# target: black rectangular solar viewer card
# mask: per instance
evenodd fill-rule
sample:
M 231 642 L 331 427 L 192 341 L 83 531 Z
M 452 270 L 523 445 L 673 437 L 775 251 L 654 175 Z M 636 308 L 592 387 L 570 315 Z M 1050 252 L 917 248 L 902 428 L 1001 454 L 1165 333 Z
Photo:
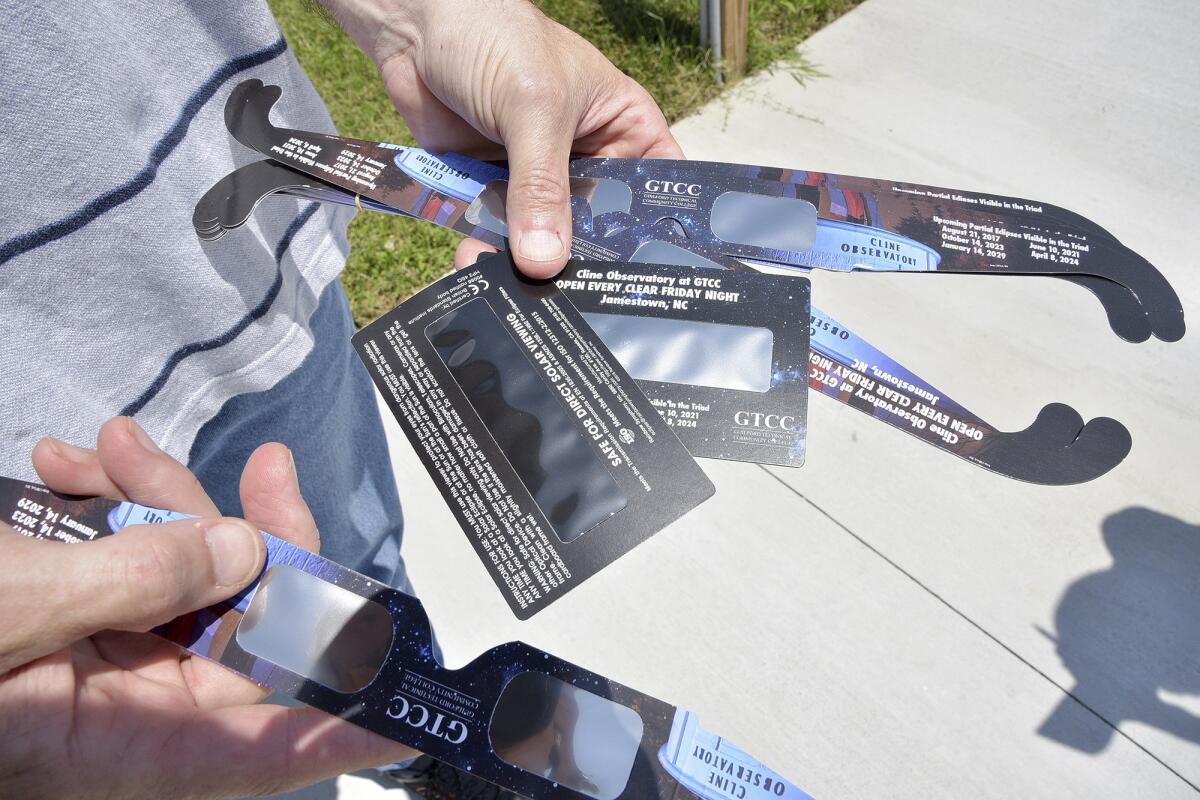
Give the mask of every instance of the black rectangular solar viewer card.
M 353 343 L 381 393 L 514 613 L 524 620 L 710 496 L 715 489 L 654 406 L 558 287 L 551 281 L 531 281 L 518 273 L 507 253 L 499 253 L 436 282 L 357 333 Z

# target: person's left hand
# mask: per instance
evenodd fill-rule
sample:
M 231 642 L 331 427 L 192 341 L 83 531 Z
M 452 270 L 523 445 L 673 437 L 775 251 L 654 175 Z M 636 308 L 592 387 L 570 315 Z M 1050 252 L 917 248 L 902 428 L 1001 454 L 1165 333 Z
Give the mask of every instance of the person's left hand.
M 93 542 L 72 545 L 29 539 L 0 526 L 0 653 L 0 797 L 210 798 L 277 793 L 346 772 L 412 758 L 415 751 L 315 709 L 259 704 L 267 693 L 252 681 L 143 631 L 236 593 L 259 574 L 266 550 L 258 529 L 315 551 L 318 531 L 299 490 L 290 453 L 282 444 L 263 445 L 250 456 L 239 484 L 245 520 L 223 519 L 189 469 L 158 449 L 131 418 L 115 418 L 102 426 L 95 451 L 44 438 L 33 451 L 34 468 L 49 487 L 61 493 L 104 496 L 195 515 L 201 519 L 131 527 Z
M 636 158 L 684 158 L 659 108 L 645 89 L 615 67 L 589 42 L 547 17 L 527 0 L 321 0 L 357 43 L 377 63 L 391 99 L 421 146 L 437 151 L 454 151 L 485 159 L 508 158 L 510 173 L 506 211 L 514 260 L 523 272 L 535 278 L 552 277 L 567 263 L 571 242 L 568 160 L 571 154 Z M 455 266 L 470 264 L 488 247 L 470 238 L 460 245 Z

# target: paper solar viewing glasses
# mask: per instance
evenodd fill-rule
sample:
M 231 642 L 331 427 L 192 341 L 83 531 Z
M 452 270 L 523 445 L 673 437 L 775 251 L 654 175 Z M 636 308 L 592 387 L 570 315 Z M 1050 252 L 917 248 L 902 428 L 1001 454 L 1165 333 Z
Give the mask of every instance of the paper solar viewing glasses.
M 249 588 L 221 604 L 181 617 L 153 633 L 267 687 L 535 800 L 676 800 L 684 790 L 706 800 L 811 800 L 808 795 L 728 741 L 702 729 L 693 714 L 518 641 L 496 646 L 456 671 L 443 667 L 434 655 L 429 621 L 420 601 L 263 532 L 268 554 L 263 572 Z M 66 498 L 50 492 L 46 487 L 0 477 L 0 511 L 18 533 L 37 539 L 78 544 L 115 534 L 127 526 L 174 521 L 188 516 L 106 498 Z
M 1112 330 L 1128 341 L 1177 340 L 1185 333 L 1180 299 L 1159 271 L 1101 227 L 1078 214 L 1042 202 L 867 178 L 723 163 L 582 158 L 572 161 L 573 257 L 592 261 L 685 265 L 700 269 L 747 270 L 754 266 L 805 274 L 809 269 L 1039 275 L 1063 278 L 1086 288 L 1102 303 Z M 274 127 L 267 116 L 282 90 L 250 79 L 235 88 L 226 106 L 226 124 L 236 140 L 267 157 L 220 180 L 198 203 L 193 221 L 200 237 L 213 240 L 244 223 L 258 202 L 277 193 L 423 219 L 504 248 L 506 168 L 458 155 Z M 1100 477 L 1121 462 L 1131 447 L 1131 436 L 1121 423 L 1102 416 L 1087 422 L 1070 406 L 1051 402 L 1025 431 L 1000 431 L 815 307 L 811 309 L 809 387 L 944 450 L 1008 477 L 1044 484 L 1074 484 Z M 634 309 L 623 308 L 625 343 L 637 340 Z M 600 335 L 615 338 L 611 319 Z

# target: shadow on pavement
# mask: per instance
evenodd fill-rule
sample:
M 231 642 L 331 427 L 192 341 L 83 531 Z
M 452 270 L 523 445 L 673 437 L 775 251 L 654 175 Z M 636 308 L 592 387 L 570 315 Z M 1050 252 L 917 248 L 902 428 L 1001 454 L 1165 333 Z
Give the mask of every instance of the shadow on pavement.
M 1200 695 L 1200 527 L 1149 509 L 1129 508 L 1107 517 L 1101 533 L 1115 563 L 1108 569 L 1081 577 L 1063 595 L 1054 618 L 1057 636 L 1045 633 L 1057 643 L 1058 654 L 1076 681 L 1072 694 L 1115 726 L 1133 720 L 1200 744 L 1200 716 L 1161 696 L 1161 692 Z M 1039 734 L 1084 752 L 1098 753 L 1108 745 L 1116 731 L 1099 723 L 1070 697 L 1065 697 L 1039 728 Z

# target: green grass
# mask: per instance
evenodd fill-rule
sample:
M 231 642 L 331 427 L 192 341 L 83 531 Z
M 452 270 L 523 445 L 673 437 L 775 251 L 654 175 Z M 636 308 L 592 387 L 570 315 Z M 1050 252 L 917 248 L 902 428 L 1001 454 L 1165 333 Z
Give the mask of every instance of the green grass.
M 644 85 L 659 103 L 670 122 L 681 118 L 729 87 L 716 85 L 710 55 L 699 47 L 697 0 L 536 0 L 546 13 L 587 38 L 621 69 Z M 325 101 L 340 132 L 356 138 L 412 145 L 412 135 L 392 108 L 373 65 L 336 26 L 314 11 L 310 0 L 268 0 L 288 42 Z M 449 269 L 459 236 L 427 223 L 368 212 L 358 214 L 349 231 L 352 249 L 343 278 L 357 324 L 364 325 Z M 813 71 L 794 51 L 800 41 L 862 0 L 750 0 L 751 19 L 747 66 L 753 72 L 781 62 L 799 77 Z

